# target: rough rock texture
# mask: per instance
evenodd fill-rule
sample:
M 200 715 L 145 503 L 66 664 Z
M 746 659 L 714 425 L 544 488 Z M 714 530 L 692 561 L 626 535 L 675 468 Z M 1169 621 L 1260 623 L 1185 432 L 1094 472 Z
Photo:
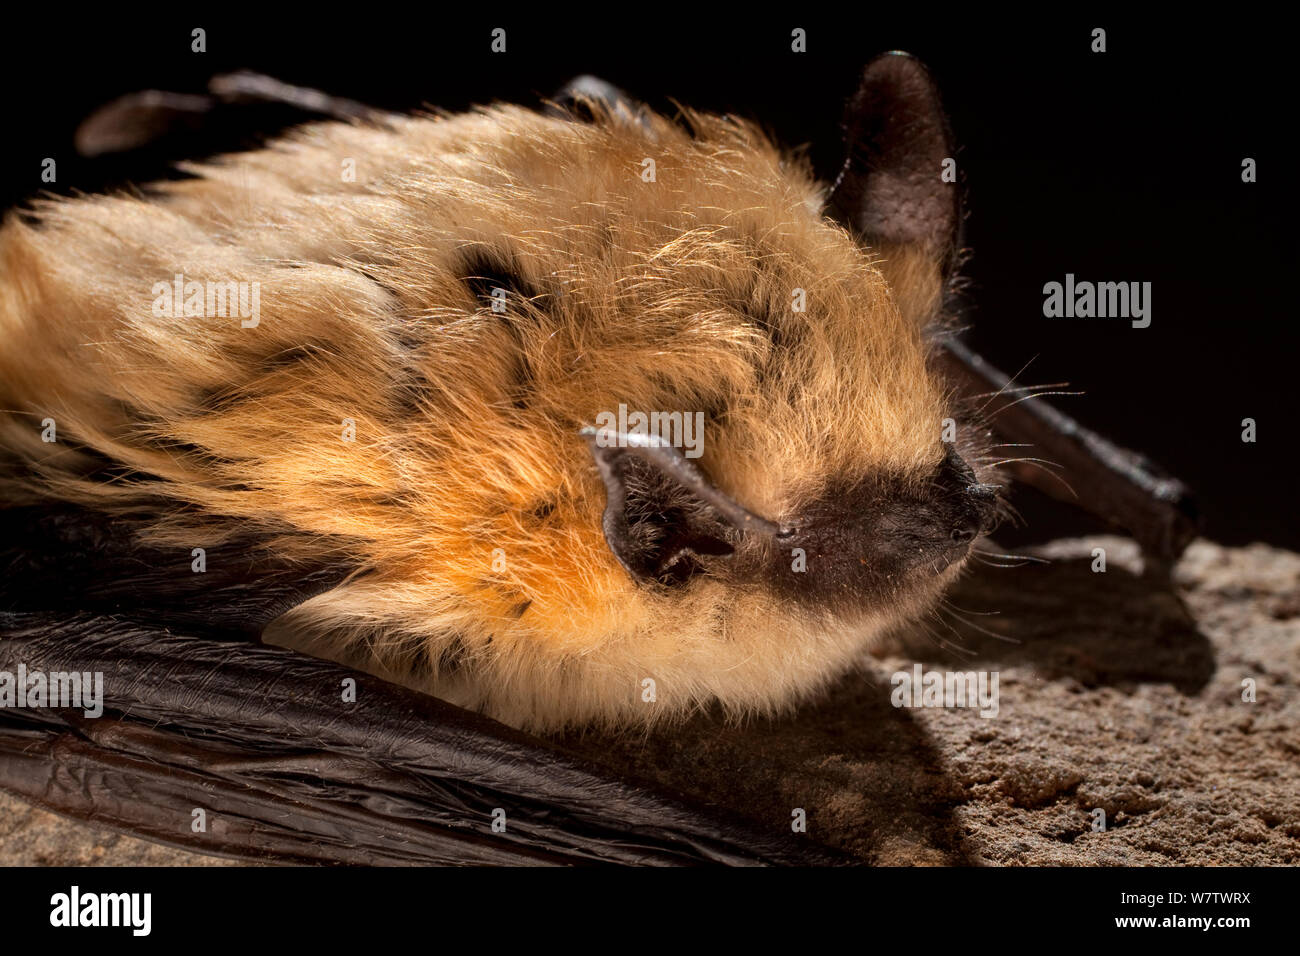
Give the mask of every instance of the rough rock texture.
M 1229 550 L 1203 541 L 1194 544 L 1175 571 L 1175 590 L 1140 577 L 1135 548 L 1123 538 L 1061 540 L 1034 552 L 1052 562 L 1009 568 L 977 567 L 948 598 L 957 611 L 944 613 L 880 649 L 821 702 L 780 720 L 734 726 L 705 715 L 676 730 L 611 738 L 599 734 L 572 735 L 564 742 L 600 762 L 744 812 L 763 826 L 788 828 L 793 808 L 806 810 L 810 838 L 821 839 L 873 864 L 1292 864 L 1300 862 L 1300 555 L 1259 545 Z M 0 863 L 222 863 L 69 823 L 0 795 Z M 905 709 L 891 705 L 891 676 L 920 662 L 925 669 L 998 672 L 998 716 L 982 717 L 973 709 Z M 1106 573 L 1091 571 L 1097 546 L 1106 550 Z M 1092 831 L 1095 808 L 1106 811 L 1106 831 Z M 1254 681 L 1256 702 L 1242 701 L 1245 679 Z
M 809 834 L 876 864 L 1021 864 L 1040 865 L 1295 864 L 1300 857 L 1300 555 L 1259 545 L 1230 550 L 1202 541 L 1193 545 L 1175 571 L 1176 594 L 1133 573 L 1141 567 L 1132 543 L 1116 537 L 1060 541 L 1035 552 L 1052 563 L 976 570 L 948 598 L 973 627 L 946 613 L 881 649 L 860 673 L 843 681 L 826 701 L 786 719 L 733 728 L 702 718 L 680 731 L 611 744 L 588 736 L 579 746 L 609 763 L 744 810 L 767 825 L 788 826 L 794 807 L 807 811 Z M 920 660 L 927 669 L 999 672 L 1000 712 L 989 719 L 970 709 L 897 709 L 891 705 L 891 676 Z M 1106 549 L 1106 573 L 1092 572 L 1092 550 Z M 1106 832 L 1092 832 L 1094 807 L 1106 811 Z M 1256 703 L 1243 702 L 1245 679 L 1254 680 Z

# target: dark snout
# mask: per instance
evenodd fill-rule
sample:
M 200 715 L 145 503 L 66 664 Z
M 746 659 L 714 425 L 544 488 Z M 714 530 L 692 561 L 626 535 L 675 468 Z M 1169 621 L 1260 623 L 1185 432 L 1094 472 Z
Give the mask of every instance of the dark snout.
M 723 573 L 738 583 L 765 580 L 793 598 L 821 604 L 844 601 L 858 603 L 908 589 L 922 579 L 934 577 L 965 557 L 974 539 L 991 528 L 997 513 L 998 487 L 980 483 L 967 462 L 951 448 L 931 477 L 873 475 L 826 491 L 825 495 L 782 524 L 751 512 L 727 496 L 675 448 L 643 436 L 613 435 L 587 428 L 584 432 L 608 494 L 602 524 L 612 552 L 635 579 L 667 585 L 684 583 L 700 573 Z
M 949 538 L 954 546 L 968 545 L 979 536 L 992 530 L 997 518 L 998 486 L 979 482 L 973 470 L 965 460 L 950 446 L 934 483 L 938 526 L 935 536 L 942 536 L 943 527 L 949 528 Z
M 998 486 L 980 483 L 969 464 L 951 447 L 933 479 L 917 490 L 901 490 L 893 497 L 886 495 L 864 511 L 862 530 L 873 551 L 878 565 L 889 569 L 889 573 L 905 573 L 918 569 L 940 572 L 965 555 L 974 541 L 993 527 L 997 514 Z
M 940 574 L 965 557 L 975 539 L 993 528 L 997 517 L 998 486 L 980 483 L 970 465 L 951 449 L 928 482 L 877 480 L 844 489 L 802 519 L 786 536 L 764 544 L 764 550 L 774 552 L 771 560 L 784 591 L 816 602 L 886 598 Z M 806 554 L 806 571 L 787 574 L 788 556 L 796 548 Z

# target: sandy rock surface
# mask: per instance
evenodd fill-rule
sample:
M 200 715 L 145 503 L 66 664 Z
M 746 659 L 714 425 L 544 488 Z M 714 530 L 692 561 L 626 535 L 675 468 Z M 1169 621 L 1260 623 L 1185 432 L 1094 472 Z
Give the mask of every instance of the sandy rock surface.
M 1008 864 L 1033 865 L 1294 864 L 1300 862 L 1300 555 L 1260 545 L 1233 549 L 1196 542 L 1175 570 L 1173 588 L 1143 579 L 1132 542 L 1110 537 L 1059 541 L 1033 552 L 1051 563 L 975 568 L 948 597 L 953 609 L 882 646 L 822 700 L 786 718 L 736 726 L 705 716 L 671 732 L 642 735 L 571 735 L 562 742 L 597 761 L 745 813 L 760 825 L 788 829 L 794 808 L 806 811 L 809 838 L 826 842 L 872 864 Z M 123 864 L 224 863 L 75 824 L 0 795 L 0 864 Z M 922 669 L 998 674 L 998 715 L 986 718 L 972 708 L 899 708 L 892 705 L 892 674 Z M 1106 573 L 1092 571 L 1094 548 L 1106 549 Z M 1097 809 L 1105 812 L 1105 831 L 1094 830 Z M 1253 682 L 1255 702 L 1244 701 L 1245 681 Z
M 806 810 L 810 835 L 875 864 L 1168 865 L 1294 864 L 1300 861 L 1300 555 L 1260 545 L 1232 550 L 1197 541 L 1178 564 L 1173 591 L 1142 579 L 1136 548 L 1123 538 L 1061 540 L 1034 552 L 1052 563 L 974 570 L 948 598 L 970 625 L 946 612 L 882 648 L 822 702 L 785 719 L 732 728 L 701 718 L 679 732 L 611 744 L 589 737 L 578 746 L 624 769 L 743 810 L 762 824 L 788 826 L 794 807 Z M 925 669 L 999 673 L 998 716 L 982 717 L 976 709 L 898 709 L 891 704 L 892 676 L 918 663 Z M 1094 547 L 1106 550 L 1106 573 L 1092 571 Z M 1105 811 L 1106 831 L 1093 832 L 1096 808 Z M 1247 678 L 1255 683 L 1255 703 L 1242 701 Z

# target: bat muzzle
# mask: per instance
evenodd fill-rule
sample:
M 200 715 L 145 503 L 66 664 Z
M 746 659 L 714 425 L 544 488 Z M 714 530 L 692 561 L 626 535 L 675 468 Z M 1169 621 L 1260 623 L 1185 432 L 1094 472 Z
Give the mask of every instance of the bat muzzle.
M 764 581 L 793 599 L 817 603 L 846 599 L 859 600 L 905 590 L 919 579 L 931 579 L 964 558 L 975 540 L 992 527 L 997 515 L 998 486 L 980 483 L 970 466 L 951 448 L 930 481 L 876 478 L 835 489 L 787 524 L 763 517 L 730 498 L 677 449 L 656 436 L 587 428 L 583 431 L 607 492 L 602 527 L 611 551 L 635 580 L 669 586 L 683 584 L 698 573 L 717 569 L 739 583 Z

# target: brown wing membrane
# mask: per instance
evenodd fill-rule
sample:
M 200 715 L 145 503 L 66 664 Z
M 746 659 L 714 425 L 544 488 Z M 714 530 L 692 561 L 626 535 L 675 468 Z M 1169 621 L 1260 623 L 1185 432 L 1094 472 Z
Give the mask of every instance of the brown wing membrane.
M 249 70 L 213 76 L 206 93 L 194 94 L 149 90 L 126 94 L 98 108 L 79 125 L 74 140 L 78 153 L 88 158 L 139 149 L 180 133 L 190 139 L 202 132 L 205 141 L 197 145 L 216 149 L 223 148 L 218 137 L 223 134 L 231 141 L 224 148 L 235 148 L 237 137 L 255 131 L 265 133 L 277 127 L 310 118 L 327 118 L 347 122 L 383 123 L 388 114 L 349 99 L 332 96 L 313 89 L 292 85 Z M 247 113 L 249 106 L 277 107 L 282 111 L 276 115 Z M 192 151 L 196 145 L 192 140 L 188 145 Z
M 59 622 L 8 615 L 0 647 L 0 671 L 104 673 L 105 716 L 88 720 L 81 711 L 0 710 L 0 787 L 50 810 L 167 844 L 262 862 L 353 864 L 827 864 L 840 858 L 774 824 L 770 833 L 599 771 L 539 739 L 424 695 L 281 649 L 197 639 L 83 614 Z M 357 702 L 342 704 L 343 680 L 357 683 Z M 505 832 L 491 829 L 495 809 L 504 810 Z M 194 809 L 205 810 L 207 827 L 196 832 Z

